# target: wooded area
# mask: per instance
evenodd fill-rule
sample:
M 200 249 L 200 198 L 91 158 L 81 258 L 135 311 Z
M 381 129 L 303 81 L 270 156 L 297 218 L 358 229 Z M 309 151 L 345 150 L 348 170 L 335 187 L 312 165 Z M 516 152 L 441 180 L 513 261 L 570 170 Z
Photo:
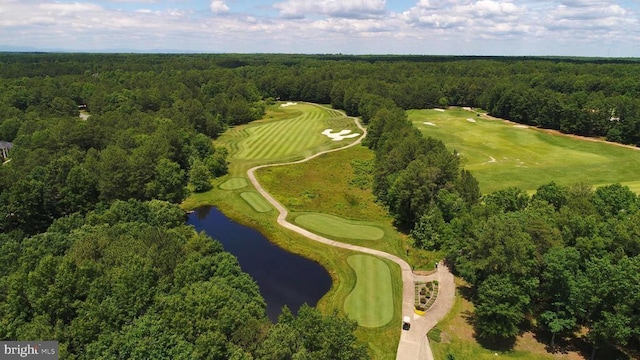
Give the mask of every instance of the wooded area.
M 119 357 L 204 357 L 203 349 L 216 349 L 216 358 L 288 359 L 293 353 L 310 358 L 354 359 L 367 357 L 352 335 L 354 324 L 337 316 L 324 317 L 307 307 L 296 317 L 287 314 L 274 326 L 265 321 L 264 306 L 254 283 L 240 273 L 236 263 L 211 240 L 188 231 L 176 206 L 192 191 L 208 191 L 211 178 L 226 173 L 226 151 L 210 142 L 228 127 L 259 119 L 276 99 L 329 104 L 361 118 L 370 127 L 366 143 L 376 154 L 373 191 L 394 217 L 400 229 L 410 233 L 416 247 L 444 250 L 455 271 L 472 285 L 477 334 L 482 337 L 512 338 L 525 328 L 534 326 L 552 335 L 550 344 L 584 326 L 594 349 L 606 346 L 637 348 L 640 343 L 640 199 L 619 184 L 593 190 L 587 183 L 563 188 L 552 183 L 539 188 L 533 196 L 513 187 L 481 197 L 477 181 L 461 167 L 459 157 L 440 141 L 424 138 L 407 120 L 404 109 L 455 106 L 481 107 L 493 115 L 525 124 L 640 146 L 640 64 L 634 60 L 452 57 L 257 55 L 0 54 L 0 141 L 12 142 L 11 161 L 0 166 L 0 322 L 0 339 L 59 338 L 66 358 L 92 358 L 104 353 Z M 157 344 L 145 344 L 147 334 L 159 334 Z M 81 121 L 78 110 L 86 108 L 89 118 Z

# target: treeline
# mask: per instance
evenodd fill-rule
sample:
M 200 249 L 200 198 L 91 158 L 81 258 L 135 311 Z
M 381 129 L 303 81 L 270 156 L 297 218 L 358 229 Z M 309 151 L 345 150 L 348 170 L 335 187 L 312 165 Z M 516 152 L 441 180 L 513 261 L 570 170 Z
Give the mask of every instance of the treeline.
M 402 108 L 380 108 L 371 120 L 365 142 L 375 153 L 373 176 L 373 192 L 380 201 L 385 204 L 399 226 L 406 229 L 413 229 L 419 221 L 422 215 L 428 212 L 433 205 L 443 208 L 465 208 L 476 204 L 480 198 L 479 184 L 468 171 L 461 169 L 459 156 L 454 152 L 450 152 L 441 141 L 425 137 L 411 124 Z
M 295 317 L 286 308 L 275 325 L 266 317 L 266 305 L 254 280 L 242 271 L 235 257 L 224 251 L 220 243 L 184 224 L 184 212 L 175 205 L 156 200 L 146 202 L 117 200 L 110 207 L 92 211 L 84 215 L 77 213 L 57 220 L 44 232 L 24 239 L 4 232 L 0 237 L 0 340 L 58 340 L 62 359 L 344 359 L 367 359 L 366 348 L 357 344 L 353 331 L 357 324 L 337 315 L 323 316 L 315 309 L 303 305 Z
M 373 116 L 371 110 L 379 101 L 390 101 L 406 110 L 450 105 L 478 107 L 488 110 L 492 115 L 522 123 L 579 135 L 605 137 L 609 140 L 627 144 L 640 145 L 640 82 L 640 62 L 628 60 L 541 58 L 359 56 L 317 55 L 202 55 L 62 54 L 0 54 L 0 77 L 3 81 L 1 114 L 5 114 L 3 121 L 18 116 L 17 110 L 44 108 L 49 114 L 74 112 L 73 104 L 87 104 L 92 113 L 100 114 L 117 109 L 124 111 L 161 111 L 164 115 L 189 121 L 199 131 L 215 137 L 226 125 L 243 123 L 260 117 L 268 99 L 300 100 L 333 105 L 367 121 Z

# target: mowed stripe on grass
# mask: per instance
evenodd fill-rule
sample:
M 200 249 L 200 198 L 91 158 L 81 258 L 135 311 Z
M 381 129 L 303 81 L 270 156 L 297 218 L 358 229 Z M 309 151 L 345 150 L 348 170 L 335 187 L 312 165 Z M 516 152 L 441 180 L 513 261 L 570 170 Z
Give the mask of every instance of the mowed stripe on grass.
M 321 134 L 325 125 L 322 119 L 327 119 L 331 117 L 331 112 L 319 107 L 307 105 L 296 105 L 304 107 L 304 112 L 299 116 L 290 119 L 268 123 L 255 125 L 246 129 L 248 136 L 237 144 L 238 151 L 235 157 L 248 160 L 277 159 L 293 155 L 329 142 L 328 138 Z M 345 119 L 345 123 L 350 120 Z
M 384 231 L 378 227 L 362 222 L 352 221 L 339 217 L 331 215 L 319 213 L 310 213 L 297 216 L 294 221 L 297 224 L 311 231 L 335 238 L 359 239 L 364 240 L 378 240 L 384 237 Z
M 246 187 L 248 184 L 247 180 L 244 178 L 231 178 L 220 185 L 220 188 L 226 190 L 234 190 Z
M 382 326 L 390 322 L 393 316 L 394 311 L 390 270 L 387 264 L 383 261 L 371 255 L 353 255 L 348 257 L 347 261 L 356 273 L 357 278 L 355 287 L 345 300 L 344 308 L 348 317 L 357 321 L 360 326 L 367 327 L 377 327 Z
M 452 109 L 445 112 L 438 112 L 431 110 L 408 110 L 408 117 L 423 134 L 443 141 L 448 148 L 458 150 L 463 160 L 463 166 L 472 172 L 479 182 L 482 192 L 486 193 L 512 186 L 516 186 L 524 190 L 533 191 L 541 185 L 554 181 L 562 185 L 569 185 L 578 182 L 584 182 L 594 185 L 600 185 L 617 183 L 637 185 L 640 180 L 640 152 L 634 149 L 562 135 L 498 120 L 493 120 L 475 116 L 470 112 L 460 109 Z M 472 115 L 476 122 L 467 121 Z M 424 125 L 425 121 L 434 125 Z
M 247 192 L 242 192 L 240 195 L 254 210 L 261 213 L 268 212 L 273 208 L 264 197 L 258 193 L 251 191 Z

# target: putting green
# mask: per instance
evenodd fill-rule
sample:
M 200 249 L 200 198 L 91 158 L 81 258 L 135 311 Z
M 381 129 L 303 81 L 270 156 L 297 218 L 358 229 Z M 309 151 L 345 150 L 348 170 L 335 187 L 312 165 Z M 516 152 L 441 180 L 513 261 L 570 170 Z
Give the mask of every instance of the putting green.
M 234 190 L 246 187 L 248 184 L 246 179 L 244 178 L 231 178 L 220 185 L 220 188 L 226 190 Z
M 356 273 L 357 278 L 355 287 L 345 300 L 344 307 L 345 311 L 349 317 L 357 321 L 360 326 L 367 327 L 377 327 L 382 326 L 388 323 L 392 320 L 394 308 L 393 301 L 391 275 L 388 265 L 383 261 L 371 255 L 353 255 L 348 257 L 347 261 Z
M 250 191 L 248 192 L 244 192 L 239 195 L 256 211 L 262 213 L 269 212 L 272 208 L 268 201 L 257 192 Z
M 381 229 L 363 222 L 353 221 L 331 215 L 318 213 L 311 213 L 297 216 L 294 220 L 297 224 L 314 232 L 320 233 L 331 237 L 366 240 L 380 240 L 384 235 L 384 231 Z
M 486 193 L 512 186 L 516 186 L 528 191 L 533 191 L 541 185 L 554 181 L 562 185 L 569 185 L 578 182 L 586 182 L 592 185 L 602 185 L 616 183 L 628 184 L 637 189 L 637 185 L 640 180 L 640 154 L 638 150 L 601 142 L 597 142 L 559 134 L 500 120 L 486 118 L 462 109 L 451 109 L 444 112 L 429 110 L 411 110 L 407 112 L 410 120 L 423 134 L 443 141 L 448 148 L 457 150 L 461 154 L 463 166 L 478 179 L 482 192 Z

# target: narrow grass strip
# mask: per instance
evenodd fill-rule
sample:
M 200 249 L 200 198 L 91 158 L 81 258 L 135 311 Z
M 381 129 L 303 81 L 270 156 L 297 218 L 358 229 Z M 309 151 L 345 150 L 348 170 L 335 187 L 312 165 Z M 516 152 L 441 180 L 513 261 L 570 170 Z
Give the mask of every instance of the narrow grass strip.
M 239 195 L 257 212 L 263 213 L 268 212 L 272 210 L 271 206 L 259 193 L 251 191 L 247 191 L 249 192 L 244 192 Z
M 226 190 L 234 190 L 243 188 L 247 186 L 248 184 L 247 180 L 244 178 L 231 178 L 220 185 L 220 188 Z
M 358 239 L 365 240 L 378 240 L 384 237 L 384 231 L 376 226 L 368 225 L 362 222 L 352 221 L 331 215 L 319 213 L 310 213 L 297 216 L 294 221 L 299 225 L 312 231 L 336 238 Z

